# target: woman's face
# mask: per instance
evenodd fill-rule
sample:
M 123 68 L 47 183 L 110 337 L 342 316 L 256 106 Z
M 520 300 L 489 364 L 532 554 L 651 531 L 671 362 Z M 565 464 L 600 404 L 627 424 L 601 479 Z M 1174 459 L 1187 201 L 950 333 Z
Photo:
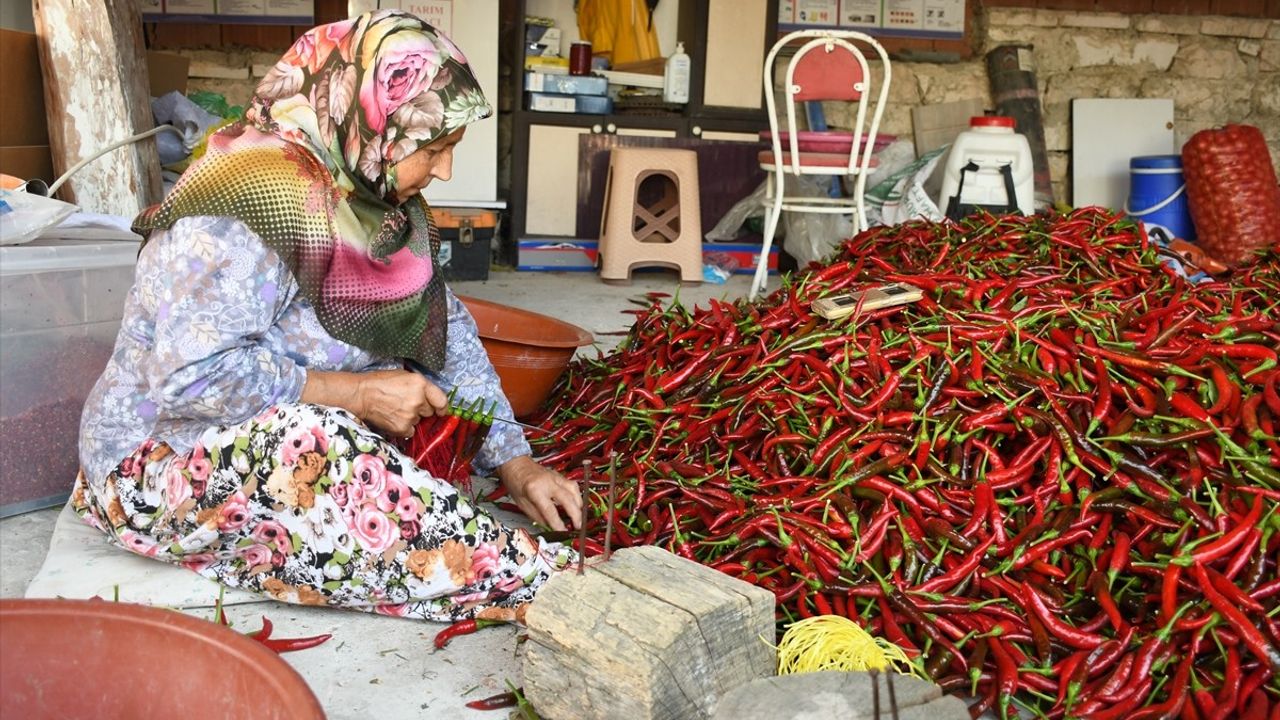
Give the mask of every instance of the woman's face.
M 392 167 L 396 180 L 396 201 L 402 203 L 416 195 L 428 186 L 432 180 L 448 181 L 452 174 L 453 155 L 454 149 L 464 136 L 466 128 L 463 127 L 421 148 Z

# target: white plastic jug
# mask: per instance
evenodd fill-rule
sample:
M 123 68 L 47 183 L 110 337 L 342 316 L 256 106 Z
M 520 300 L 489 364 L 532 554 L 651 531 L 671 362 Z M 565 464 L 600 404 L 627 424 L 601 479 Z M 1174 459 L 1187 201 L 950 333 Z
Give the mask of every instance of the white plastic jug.
M 668 103 L 687 103 L 689 99 L 689 88 L 691 69 L 691 58 L 685 53 L 682 41 L 678 41 L 676 51 L 667 59 L 664 70 L 664 101 Z
M 981 116 L 971 118 L 970 129 L 960 134 L 952 145 L 946 161 L 939 206 L 948 216 L 957 219 L 982 208 L 994 214 L 1018 212 L 1027 216 L 1034 212 L 1034 180 L 1032 156 L 1028 139 L 1014 130 L 1015 124 L 1013 118 L 1001 116 Z

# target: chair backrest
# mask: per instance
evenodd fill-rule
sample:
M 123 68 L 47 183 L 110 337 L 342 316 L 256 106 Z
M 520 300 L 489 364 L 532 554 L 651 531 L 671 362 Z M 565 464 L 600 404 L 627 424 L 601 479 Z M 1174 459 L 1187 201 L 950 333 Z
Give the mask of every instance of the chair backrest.
M 835 45 L 829 51 L 820 47 L 812 48 L 794 58 L 794 91 L 791 98 L 797 102 L 829 100 L 838 101 L 855 101 L 861 98 L 865 63 L 860 63 L 857 56 L 844 47 Z
M 883 47 L 870 36 L 856 31 L 832 30 L 803 30 L 790 33 L 775 43 L 765 61 L 764 85 L 776 168 L 783 173 L 784 160 L 775 86 L 774 82 L 782 49 L 795 45 L 796 51 L 786 63 L 782 87 L 787 123 L 790 130 L 788 144 L 790 172 L 797 175 L 801 173 L 796 103 L 825 100 L 856 102 L 848 172 L 860 176 L 856 183 L 859 190 L 863 187 L 890 87 L 891 69 L 889 58 Z M 879 83 L 874 76 L 862 47 L 872 49 L 880 63 Z

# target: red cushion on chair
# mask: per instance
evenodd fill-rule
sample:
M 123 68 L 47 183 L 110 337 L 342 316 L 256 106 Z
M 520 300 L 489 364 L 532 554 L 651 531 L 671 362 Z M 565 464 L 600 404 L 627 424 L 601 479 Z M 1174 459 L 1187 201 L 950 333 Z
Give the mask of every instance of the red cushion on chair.
M 796 66 L 793 78 L 799 89 L 794 96 L 795 101 L 832 100 L 851 101 L 859 99 L 862 93 L 853 87 L 863 82 L 862 69 L 854 55 L 846 48 L 836 45 L 830 53 L 822 46 L 813 48 L 801 57 Z
M 847 167 L 849 163 L 849 153 L 822 153 L 800 152 L 800 167 Z M 758 153 L 758 159 L 761 165 L 774 165 L 774 154 L 772 150 L 763 150 Z M 790 167 L 792 161 L 790 152 L 784 148 L 782 154 L 784 166 Z M 878 161 L 874 156 L 870 162 L 869 167 L 873 168 L 878 166 Z

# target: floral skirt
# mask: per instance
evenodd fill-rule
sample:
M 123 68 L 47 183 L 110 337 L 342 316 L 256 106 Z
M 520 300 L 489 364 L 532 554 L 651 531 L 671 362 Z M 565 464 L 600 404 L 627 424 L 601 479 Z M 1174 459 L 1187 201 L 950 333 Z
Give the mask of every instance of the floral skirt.
M 535 539 L 523 530 L 506 527 L 443 481 L 434 478 L 348 412 L 316 405 L 279 405 L 240 425 L 209 428 L 190 453 L 179 454 L 163 443 L 147 441 L 105 478 L 77 479 L 72 505 L 80 515 L 118 544 L 138 554 L 184 566 L 229 587 L 248 589 L 285 602 L 343 607 L 399 616 L 449 622 L 474 617 L 507 621 L 521 621 L 524 607 L 544 581 L 575 559 L 572 549 Z

